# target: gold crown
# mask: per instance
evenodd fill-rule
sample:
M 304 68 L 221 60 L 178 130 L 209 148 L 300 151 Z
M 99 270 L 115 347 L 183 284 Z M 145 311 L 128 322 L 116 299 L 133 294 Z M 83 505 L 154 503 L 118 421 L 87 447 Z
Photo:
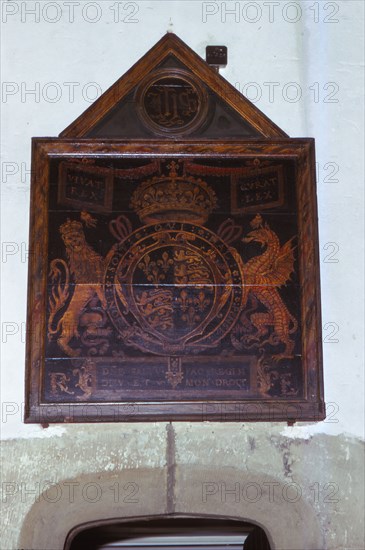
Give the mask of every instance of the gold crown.
M 67 234 L 78 233 L 78 234 L 83 233 L 83 228 L 82 223 L 74 220 L 72 222 L 69 218 L 65 223 L 60 226 L 59 230 L 62 236 L 63 236 Z
M 210 213 L 213 211 L 217 203 L 215 192 L 203 180 L 194 178 L 189 176 L 178 176 L 175 168 L 176 164 L 172 161 L 169 176 L 155 177 L 142 183 L 135 191 L 132 197 L 130 205 L 137 213 L 140 219 L 144 223 L 155 223 L 163 220 L 184 221 L 192 223 L 202 224 L 206 222 Z

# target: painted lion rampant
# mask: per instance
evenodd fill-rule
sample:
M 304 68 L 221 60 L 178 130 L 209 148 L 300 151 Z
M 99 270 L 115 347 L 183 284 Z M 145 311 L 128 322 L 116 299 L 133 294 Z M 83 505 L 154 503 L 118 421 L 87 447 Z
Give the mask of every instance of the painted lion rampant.
M 69 344 L 73 338 L 79 338 L 78 328 L 80 317 L 89 303 L 98 299 L 104 309 L 106 305 L 102 284 L 105 267 L 105 259 L 95 252 L 86 241 L 82 222 L 68 220 L 59 229 L 65 246 L 68 259 L 68 265 L 63 259 L 56 259 L 51 262 L 50 269 L 50 276 L 52 283 L 52 289 L 49 303 L 50 311 L 48 323 L 48 338 L 51 339 L 58 334 L 57 341 L 59 345 L 68 356 L 74 357 L 80 355 L 80 350 L 71 348 Z M 56 323 L 55 319 L 63 308 L 71 295 L 70 286 L 71 276 L 74 284 L 72 297 L 66 310 Z M 95 221 L 88 213 L 82 213 L 81 219 L 89 226 L 95 226 Z

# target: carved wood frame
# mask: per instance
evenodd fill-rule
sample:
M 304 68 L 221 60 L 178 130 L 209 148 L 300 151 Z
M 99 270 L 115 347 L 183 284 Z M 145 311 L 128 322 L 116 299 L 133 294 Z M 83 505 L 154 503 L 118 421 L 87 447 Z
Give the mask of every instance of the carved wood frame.
M 46 424 L 51 422 L 186 421 L 289 421 L 317 421 L 325 418 L 325 407 L 323 398 L 322 353 L 319 265 L 314 139 L 286 138 L 230 141 L 188 141 L 170 142 L 159 140 L 106 140 L 47 138 L 33 138 L 30 228 L 30 260 L 29 265 L 26 370 L 25 422 Z M 299 263 L 301 287 L 302 335 L 302 354 L 304 366 L 304 399 L 274 400 L 276 399 L 225 401 L 189 401 L 122 403 L 44 403 L 41 399 L 46 323 L 47 273 L 48 217 L 48 200 L 50 160 L 56 158 L 67 160 L 71 158 L 164 158 L 169 157 L 209 158 L 214 157 L 243 159 L 254 156 L 260 159 L 290 159 L 296 162 L 299 247 Z

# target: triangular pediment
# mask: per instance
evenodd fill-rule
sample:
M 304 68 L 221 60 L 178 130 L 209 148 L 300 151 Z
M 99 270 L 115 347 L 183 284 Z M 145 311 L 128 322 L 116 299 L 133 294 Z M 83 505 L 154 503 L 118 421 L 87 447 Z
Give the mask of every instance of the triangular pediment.
M 59 135 L 64 138 L 103 138 L 118 139 L 161 138 L 174 139 L 182 137 L 211 139 L 288 137 L 286 133 L 275 124 L 181 40 L 174 34 L 168 33 L 81 115 Z

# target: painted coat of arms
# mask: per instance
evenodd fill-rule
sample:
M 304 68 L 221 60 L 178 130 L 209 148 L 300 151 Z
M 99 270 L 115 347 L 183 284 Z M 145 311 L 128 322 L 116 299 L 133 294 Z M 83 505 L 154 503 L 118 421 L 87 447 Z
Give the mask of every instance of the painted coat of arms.
M 300 342 L 300 306 L 297 295 L 298 281 L 295 203 L 291 163 L 267 162 L 255 159 L 233 163 L 227 161 L 193 162 L 176 158 L 156 161 L 91 162 L 87 163 L 64 162 L 54 167 L 56 184 L 50 195 L 50 226 L 45 396 L 49 401 L 159 400 L 180 398 L 185 400 L 265 397 L 269 398 L 301 397 L 302 373 Z

